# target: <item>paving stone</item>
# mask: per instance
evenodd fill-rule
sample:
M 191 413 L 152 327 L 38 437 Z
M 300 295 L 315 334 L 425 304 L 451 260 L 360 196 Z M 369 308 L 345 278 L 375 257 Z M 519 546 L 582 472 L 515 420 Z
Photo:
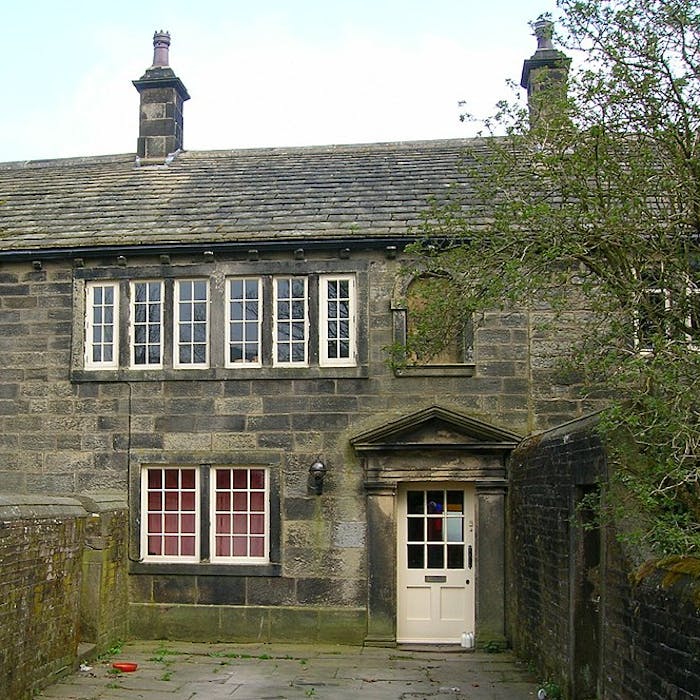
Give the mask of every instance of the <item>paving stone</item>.
M 356 698 L 371 700 L 533 700 L 537 686 L 525 667 L 509 654 L 450 653 L 432 650 L 419 651 L 341 646 L 267 645 L 212 645 L 197 643 L 139 641 L 125 644 L 119 656 L 110 660 L 94 663 L 91 673 L 79 672 L 46 689 L 39 697 L 58 700 L 203 700 L 293 700 L 312 697 L 316 700 L 348 700 Z M 140 666 L 135 673 L 114 675 L 110 672 L 112 661 L 136 661 Z

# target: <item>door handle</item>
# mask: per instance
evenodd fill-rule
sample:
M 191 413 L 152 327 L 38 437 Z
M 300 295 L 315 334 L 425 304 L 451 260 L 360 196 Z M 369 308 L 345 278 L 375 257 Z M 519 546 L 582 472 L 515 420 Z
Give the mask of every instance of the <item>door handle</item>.
M 467 556 L 468 568 L 472 570 L 473 560 L 473 552 L 472 545 L 468 545 L 467 552 Z

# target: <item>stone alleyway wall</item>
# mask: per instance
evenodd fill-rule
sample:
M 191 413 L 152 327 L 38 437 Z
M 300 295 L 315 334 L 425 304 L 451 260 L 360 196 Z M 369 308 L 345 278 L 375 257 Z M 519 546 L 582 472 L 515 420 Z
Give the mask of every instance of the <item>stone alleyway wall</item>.
M 98 653 L 126 635 L 126 564 L 125 560 L 126 524 L 125 504 L 116 496 L 101 496 L 68 498 L 1 494 L 0 499 L 0 697 L 21 700 L 33 697 L 34 691 L 69 670 L 73 670 L 83 654 Z
M 583 497 L 597 494 L 598 484 L 606 478 L 605 452 L 595 429 L 594 416 L 527 439 L 512 455 L 509 491 L 508 587 L 507 591 L 509 636 L 517 653 L 534 664 L 542 681 L 549 681 L 560 688 L 568 699 L 626 700 L 643 697 L 652 700 L 689 700 L 700 696 L 700 560 L 690 558 L 648 562 L 632 561 L 612 529 L 597 530 L 581 505 Z

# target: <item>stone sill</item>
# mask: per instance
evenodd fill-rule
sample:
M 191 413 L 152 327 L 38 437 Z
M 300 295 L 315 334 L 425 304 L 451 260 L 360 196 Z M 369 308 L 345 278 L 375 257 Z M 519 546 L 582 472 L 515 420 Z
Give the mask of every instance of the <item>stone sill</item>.
M 281 563 L 257 564 L 241 564 L 237 565 L 227 564 L 195 563 L 181 563 L 131 562 L 129 568 L 129 575 L 170 575 L 250 577 L 281 577 L 282 569 Z
M 369 375 L 368 366 L 346 367 L 330 367 L 309 366 L 299 367 L 222 368 L 190 369 L 140 370 L 121 369 L 117 370 L 72 370 L 70 376 L 71 382 L 138 382 L 161 381 L 213 381 L 303 379 L 366 379 Z
M 408 377 L 471 377 L 475 375 L 475 364 L 437 364 L 433 365 L 407 366 L 394 369 L 395 376 L 399 378 Z

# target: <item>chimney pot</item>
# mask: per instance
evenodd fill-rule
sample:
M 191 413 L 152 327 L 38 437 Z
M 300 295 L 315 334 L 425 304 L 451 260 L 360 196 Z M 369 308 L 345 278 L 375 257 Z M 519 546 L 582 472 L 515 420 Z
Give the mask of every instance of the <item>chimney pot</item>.
M 169 67 L 169 58 L 170 34 L 161 30 L 154 33 L 153 42 L 154 50 L 153 67 Z
M 544 19 L 538 19 L 533 25 L 534 34 L 537 39 L 537 51 L 554 49 L 552 42 L 554 23 L 552 21 Z

